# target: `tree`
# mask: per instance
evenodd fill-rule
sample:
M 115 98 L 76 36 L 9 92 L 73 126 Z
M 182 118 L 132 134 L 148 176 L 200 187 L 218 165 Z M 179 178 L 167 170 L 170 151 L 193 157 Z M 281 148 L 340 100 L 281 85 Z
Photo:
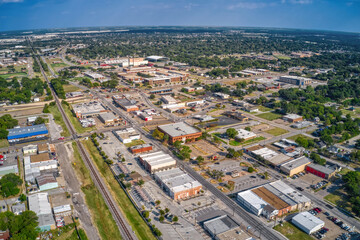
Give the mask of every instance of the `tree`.
M 150 97 L 150 99 L 155 99 L 155 95 L 153 94 L 151 94 Z
M 21 194 L 19 198 L 19 199 L 21 202 L 25 202 L 27 198 L 25 194 Z
M 176 216 L 174 216 L 172 220 L 174 222 L 178 222 L 178 217 Z
M 204 158 L 202 156 L 198 156 L 196 159 L 196 160 L 198 164 L 199 165 L 200 165 L 204 162 Z
M 226 131 L 227 136 L 230 138 L 235 138 L 238 133 L 236 129 L 232 128 L 228 128 Z
M 164 133 L 159 130 L 157 128 L 153 131 L 152 135 L 153 137 L 159 140 L 163 140 L 164 138 Z
M 34 123 L 34 125 L 38 125 L 43 124 L 45 123 L 45 119 L 41 117 L 37 117 Z
M 43 109 L 43 113 L 50 113 L 49 106 L 48 104 L 45 104 Z
M 165 213 L 165 211 L 161 209 L 160 209 L 159 213 L 161 214 L 159 215 L 164 215 Z
M 310 155 L 310 158 L 316 163 L 320 165 L 324 165 L 323 166 L 326 164 L 326 160 L 322 158 L 317 154 L 314 152 L 313 151 Z
M 5 175 L 0 179 L 0 187 L 1 195 L 4 197 L 8 197 L 16 195 L 20 192 L 20 189 L 17 187 L 21 185 L 23 181 L 22 180 L 19 176 L 13 173 L 10 173 Z
M 161 203 L 161 201 L 160 200 L 156 200 L 155 203 L 158 207 Z
M 145 219 L 149 218 L 150 213 L 148 212 L 150 211 L 144 211 L 142 214 L 144 218 L 147 218 Z
M 250 173 L 252 173 L 256 170 L 252 167 L 248 167 L 248 172 Z
M 32 211 L 24 211 L 21 215 L 16 215 L 9 211 L 0 213 L 0 230 L 6 230 L 8 229 L 10 233 L 11 239 L 20 240 L 35 240 L 39 234 L 38 223 L 38 218 L 36 214 Z
M 251 131 L 251 127 L 245 127 L 245 130 L 250 131 Z
M 143 179 L 141 179 L 136 183 L 140 186 L 141 186 L 145 183 Z
M 165 213 L 169 213 L 170 209 L 169 211 L 169 208 L 165 208 Z

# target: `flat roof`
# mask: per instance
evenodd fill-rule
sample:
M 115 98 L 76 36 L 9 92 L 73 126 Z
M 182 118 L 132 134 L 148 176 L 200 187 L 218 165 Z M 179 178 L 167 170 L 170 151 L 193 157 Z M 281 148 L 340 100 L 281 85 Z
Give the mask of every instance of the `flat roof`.
M 304 165 L 311 163 L 311 160 L 308 158 L 304 156 L 294 159 L 291 160 L 285 163 L 281 164 L 281 167 L 287 169 L 287 170 L 291 170 Z
M 284 118 L 293 119 L 303 118 L 302 117 L 302 116 L 295 114 L 288 114 L 284 116 Z
M 277 196 L 268 190 L 264 187 L 258 187 L 260 188 L 253 189 L 252 192 L 253 192 L 265 201 L 270 205 L 275 208 L 279 210 L 289 207 L 290 205 L 285 202 L 282 200 Z
M 51 207 L 48 198 L 48 193 L 35 193 L 37 194 L 30 195 L 28 196 L 29 210 L 34 211 L 37 215 L 46 214 L 52 214 Z
M 83 114 L 91 114 L 98 113 L 102 111 L 105 111 L 105 109 L 101 103 L 97 101 L 89 101 L 91 102 L 80 103 L 72 105 L 72 107 L 74 111 L 75 112 Z
M 71 207 L 68 203 L 67 205 L 63 205 L 59 206 L 53 208 L 54 214 L 60 213 L 64 212 L 71 211 Z
M 295 190 L 281 180 L 278 180 L 276 181 L 268 184 L 270 185 L 279 191 L 285 194 L 290 197 L 295 201 L 299 203 L 304 203 L 311 202 L 311 200 L 307 197 L 301 193 Z
M 36 150 L 37 150 L 37 145 L 29 145 L 25 146 L 21 149 L 23 149 L 23 151 Z
M 326 167 L 318 164 L 317 164 L 312 163 L 307 166 L 309 167 L 320 172 L 330 175 L 328 174 L 331 174 L 336 171 L 335 169 Z
M 145 154 L 139 156 L 142 160 L 148 163 L 152 168 L 157 166 L 168 165 L 174 165 L 176 164 L 176 160 L 169 155 L 161 151 L 159 151 L 157 152 Z
M 203 225 L 210 231 L 212 235 L 217 235 L 235 228 L 239 227 L 239 225 L 227 215 L 224 215 L 204 222 Z
M 259 211 L 259 210 L 263 209 L 263 207 L 269 203 L 266 202 L 252 191 L 253 190 L 249 190 L 242 192 L 238 193 L 238 197 L 240 196 L 241 198 L 250 204 Z
M 39 186 L 40 186 L 50 183 L 57 183 L 57 182 L 53 174 L 43 174 L 41 175 L 37 177 L 36 176 L 36 180 Z
M 129 148 L 133 150 L 138 149 L 149 147 L 150 147 L 153 145 L 151 144 L 145 143 L 147 144 L 143 144 L 132 146 Z
M 174 123 L 158 126 L 159 129 L 163 131 L 167 134 L 172 137 L 175 137 L 187 135 L 197 133 L 201 132 L 200 131 L 193 127 L 183 122 L 177 122 L 179 123 Z
M 237 129 L 236 129 L 238 133 L 236 136 L 237 138 L 244 139 L 255 137 L 257 136 L 256 134 L 250 131 L 248 131 L 244 129 L 239 128 Z
M 263 186 L 265 187 L 265 188 L 277 196 L 291 206 L 294 206 L 298 204 L 298 202 L 297 202 L 292 198 L 286 194 L 285 194 L 281 192 L 277 189 L 272 186 L 273 185 L 267 184 Z
M 98 116 L 104 121 L 112 121 L 118 119 L 119 119 L 119 118 L 115 116 L 112 112 L 105 112 L 107 113 L 102 113 Z
M 45 131 L 48 132 L 48 131 L 45 124 L 41 124 L 37 125 L 23 127 L 10 129 L 8 129 L 9 133 L 8 135 L 8 139 L 12 139 L 15 138 L 20 135 L 29 134 L 34 134 L 36 133 Z
M 38 152 L 47 151 L 49 150 L 48 145 L 47 143 L 42 143 L 44 144 L 38 144 L 37 147 L 38 148 Z
M 179 192 L 201 186 L 201 184 L 179 168 L 175 168 L 173 169 L 156 173 L 155 174 L 166 186 L 174 192 Z
M 324 221 L 314 216 L 308 212 L 302 212 L 300 213 L 299 213 L 292 218 L 292 222 L 296 225 L 298 224 L 302 226 L 310 231 L 320 225 L 324 224 Z
M 46 161 L 51 160 L 51 157 L 50 159 L 49 153 L 41 153 L 39 154 L 30 156 L 31 163 Z

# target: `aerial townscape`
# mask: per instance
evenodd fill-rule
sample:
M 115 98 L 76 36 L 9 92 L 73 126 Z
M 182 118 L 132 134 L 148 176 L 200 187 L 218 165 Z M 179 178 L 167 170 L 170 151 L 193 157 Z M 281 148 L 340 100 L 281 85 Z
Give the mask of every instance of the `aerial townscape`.
M 0 28 L 0 240 L 14 239 L 19 240 L 51 239 L 62 240 L 112 240 L 116 239 L 135 240 L 259 240 L 309 240 L 313 239 L 360 240 L 360 34 L 355 32 L 304 30 L 286 28 L 183 26 L 130 26 L 52 28 L 45 26 L 32 31 L 24 21 L 24 30 Z M 9 4 L 26 4 L 26 1 L 0 1 L 0 8 Z M 235 5 L 253 11 L 255 5 Z M 292 2 L 304 5 L 313 3 L 305 0 Z M 359 2 L 351 1 L 357 10 Z

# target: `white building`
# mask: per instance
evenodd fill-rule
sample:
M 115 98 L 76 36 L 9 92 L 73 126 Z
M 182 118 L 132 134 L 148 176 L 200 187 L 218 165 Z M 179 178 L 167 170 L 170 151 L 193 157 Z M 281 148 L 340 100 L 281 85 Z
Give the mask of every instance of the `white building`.
M 254 133 L 250 131 L 248 131 L 244 129 L 239 128 L 235 130 L 238 132 L 238 133 L 235 138 L 239 140 L 243 140 L 244 141 L 252 139 L 256 137 L 257 135 Z
M 35 154 L 37 153 L 37 145 L 30 145 L 26 146 L 22 148 L 23 152 L 24 155 Z
M 55 228 L 55 223 L 50 204 L 48 198 L 48 193 L 36 193 L 38 194 L 29 195 L 28 198 L 28 202 L 29 210 L 35 212 L 38 217 L 39 227 L 41 231 L 48 231 Z
M 145 168 L 145 169 L 151 173 L 155 173 L 155 172 L 167 170 L 175 167 L 176 165 L 176 160 L 169 155 L 161 151 L 157 151 L 159 152 L 155 152 L 142 155 L 139 156 L 139 159 L 142 164 Z
M 323 227 L 324 227 L 324 222 L 320 219 L 315 216 L 314 216 L 308 212 L 300 212 L 302 213 L 298 213 L 295 217 L 292 218 L 292 223 L 303 231 L 310 235 L 311 234 L 319 230 Z
M 224 99 L 228 99 L 230 96 L 230 95 L 222 93 L 214 93 L 215 96 L 220 98 L 224 100 Z
M 161 97 L 161 100 L 166 104 L 176 104 L 177 102 L 177 100 L 170 96 L 166 95 L 165 95 Z
M 243 192 L 238 193 L 237 197 L 237 201 L 251 212 L 258 216 L 262 215 L 263 209 L 268 203 L 254 193 L 250 190 L 248 190 Z
M 134 140 L 139 140 L 141 138 L 140 134 L 137 133 L 134 128 L 127 128 L 125 129 L 124 129 L 116 131 L 113 132 L 116 137 L 124 144 L 132 142 Z

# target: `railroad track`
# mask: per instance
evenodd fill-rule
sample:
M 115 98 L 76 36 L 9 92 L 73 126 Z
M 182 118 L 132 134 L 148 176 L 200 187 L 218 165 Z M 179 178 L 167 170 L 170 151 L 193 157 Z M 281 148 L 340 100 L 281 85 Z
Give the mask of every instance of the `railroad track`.
M 65 123 L 77 145 L 77 146 L 91 173 L 95 182 L 103 196 L 104 196 L 108 206 L 111 210 L 112 214 L 119 226 L 123 238 L 129 240 L 133 240 L 137 239 L 131 232 L 128 227 L 128 225 L 124 220 L 118 210 L 113 200 L 110 196 L 100 177 L 91 160 L 88 156 L 86 151 L 83 145 L 79 140 L 76 132 L 70 121 L 67 116 L 62 106 L 60 101 L 50 83 L 43 69 L 37 56 L 35 58 L 39 65 L 42 73 L 46 81 L 49 86 L 58 108 L 65 122 Z M 33 50 L 35 53 L 34 49 Z

